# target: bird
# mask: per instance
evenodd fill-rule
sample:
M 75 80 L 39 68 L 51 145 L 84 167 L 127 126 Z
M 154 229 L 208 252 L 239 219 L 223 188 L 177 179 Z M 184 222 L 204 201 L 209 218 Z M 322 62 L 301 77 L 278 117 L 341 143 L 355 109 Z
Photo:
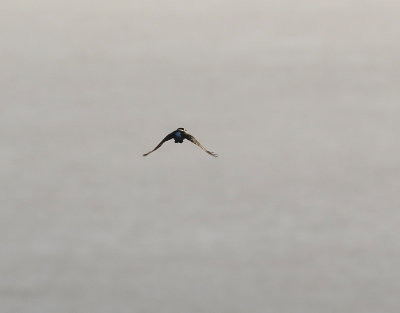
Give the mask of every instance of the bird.
M 218 155 L 217 154 L 206 149 L 195 137 L 188 133 L 186 129 L 182 127 L 180 127 L 175 130 L 169 134 L 152 150 L 144 154 L 143 153 L 143 157 L 148 155 L 153 152 L 159 148 L 167 141 L 174 139 L 175 143 L 182 143 L 184 139 L 186 139 L 198 146 L 213 157 L 217 157 Z

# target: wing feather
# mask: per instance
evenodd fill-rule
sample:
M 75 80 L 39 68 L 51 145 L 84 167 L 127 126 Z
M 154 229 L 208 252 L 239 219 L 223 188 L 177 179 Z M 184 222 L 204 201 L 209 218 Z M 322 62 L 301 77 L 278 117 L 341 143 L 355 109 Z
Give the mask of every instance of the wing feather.
M 214 157 L 215 157 L 219 156 L 215 153 L 208 150 L 193 136 L 188 133 L 185 133 L 185 138 L 201 148 L 203 150 Z
M 162 146 L 163 143 L 167 141 L 172 139 L 174 136 L 175 131 L 173 132 L 172 132 L 165 137 L 154 149 L 144 154 L 143 155 L 143 156 L 147 156 L 149 154 L 153 152 Z

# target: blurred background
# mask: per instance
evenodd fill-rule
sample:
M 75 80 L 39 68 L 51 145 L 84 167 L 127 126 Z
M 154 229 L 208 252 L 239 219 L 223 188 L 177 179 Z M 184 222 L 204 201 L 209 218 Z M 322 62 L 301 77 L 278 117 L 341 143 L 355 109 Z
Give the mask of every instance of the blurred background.
M 0 299 L 2 312 L 50 313 L 111 312 L 238 312 L 281 313 L 306 312 L 400 312 L 400 196 L 399 100 L 400 44 L 399 1 L 286 1 L 219 0 L 191 1 L 82 1 L 18 0 L 2 2 L 0 12 Z M 178 126 L 187 128 L 203 145 L 221 156 L 214 159 L 189 142 L 179 145 L 169 142 L 146 158 L 141 157 Z

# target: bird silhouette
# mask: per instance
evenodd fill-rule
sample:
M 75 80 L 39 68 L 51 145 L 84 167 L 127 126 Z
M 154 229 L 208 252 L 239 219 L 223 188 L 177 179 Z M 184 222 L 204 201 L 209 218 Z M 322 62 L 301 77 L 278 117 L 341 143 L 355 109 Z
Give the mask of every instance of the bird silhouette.
M 190 134 L 189 134 L 185 128 L 180 127 L 166 136 L 154 149 L 142 155 L 146 156 L 155 151 L 162 146 L 165 142 L 170 140 L 173 139 L 175 140 L 175 143 L 182 143 L 184 139 L 186 139 L 198 146 L 206 152 L 212 156 L 217 157 L 218 155 L 208 150 L 194 137 Z

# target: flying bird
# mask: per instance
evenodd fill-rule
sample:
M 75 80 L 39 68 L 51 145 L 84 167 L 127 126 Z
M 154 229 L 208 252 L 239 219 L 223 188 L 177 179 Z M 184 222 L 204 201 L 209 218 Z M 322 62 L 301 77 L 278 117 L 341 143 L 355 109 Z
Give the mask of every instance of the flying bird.
M 144 154 L 143 155 L 143 156 L 147 156 L 149 154 L 153 152 L 162 146 L 164 142 L 174 139 L 176 144 L 177 143 L 182 143 L 185 138 L 201 148 L 202 149 L 209 154 L 215 157 L 219 156 L 213 152 L 207 150 L 197 139 L 187 132 L 187 130 L 181 127 L 167 135 L 154 149 Z

